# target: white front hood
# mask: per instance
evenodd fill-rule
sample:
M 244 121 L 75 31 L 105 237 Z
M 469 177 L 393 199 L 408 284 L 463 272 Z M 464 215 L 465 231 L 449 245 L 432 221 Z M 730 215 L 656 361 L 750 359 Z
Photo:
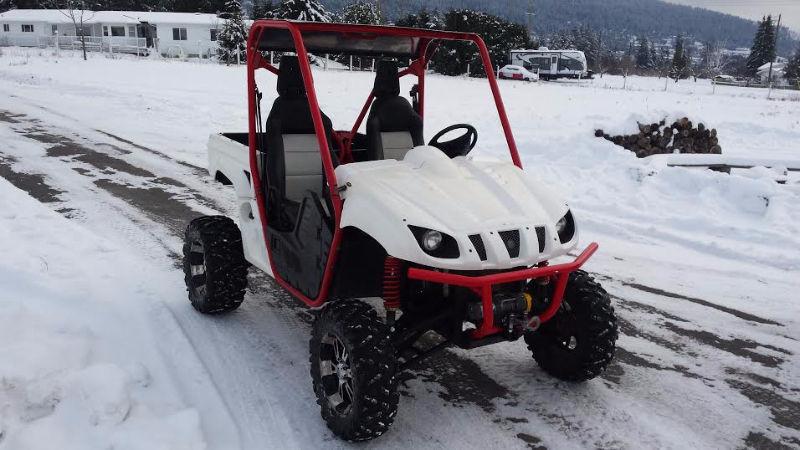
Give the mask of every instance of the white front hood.
M 555 223 L 569 211 L 567 205 L 548 189 L 511 163 L 501 162 L 480 162 L 460 157 L 451 160 L 438 149 L 425 146 L 411 150 L 403 161 L 387 160 L 342 165 L 336 169 L 337 183 L 348 188 L 343 192 L 344 206 L 341 227 L 355 226 L 378 241 L 391 256 L 432 267 L 458 270 L 501 269 L 531 265 L 563 254 L 577 243 L 575 237 L 566 245 L 561 245 L 555 230 Z M 458 242 L 460 256 L 454 259 L 434 258 L 423 251 L 409 229 L 409 225 L 436 230 L 451 236 Z M 521 244 L 519 256 L 512 257 L 498 232 L 519 229 Z M 481 261 L 480 252 L 468 236 L 480 234 L 485 248 L 485 260 Z M 535 227 L 544 227 L 545 236 L 542 253 Z

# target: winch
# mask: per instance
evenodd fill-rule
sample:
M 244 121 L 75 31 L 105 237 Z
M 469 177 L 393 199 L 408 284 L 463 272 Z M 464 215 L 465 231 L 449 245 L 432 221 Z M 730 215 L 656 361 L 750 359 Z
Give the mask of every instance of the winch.
M 512 314 L 525 316 L 533 309 L 533 297 L 526 292 L 511 295 L 507 295 L 498 294 L 493 297 L 493 308 L 495 324 L 500 325 L 506 317 Z M 483 310 L 481 302 L 472 302 L 467 305 L 467 318 L 472 321 L 479 322 L 483 319 Z

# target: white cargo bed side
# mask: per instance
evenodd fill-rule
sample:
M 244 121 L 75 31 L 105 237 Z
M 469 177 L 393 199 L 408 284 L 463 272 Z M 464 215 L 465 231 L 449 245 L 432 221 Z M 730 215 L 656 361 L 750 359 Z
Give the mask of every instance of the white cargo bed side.
M 229 180 L 235 189 L 237 209 L 239 214 L 238 222 L 242 235 L 245 259 L 252 264 L 272 277 L 272 271 L 269 263 L 265 241 L 250 170 L 249 151 L 248 147 L 221 134 L 212 134 L 208 141 L 209 174 L 217 180 Z

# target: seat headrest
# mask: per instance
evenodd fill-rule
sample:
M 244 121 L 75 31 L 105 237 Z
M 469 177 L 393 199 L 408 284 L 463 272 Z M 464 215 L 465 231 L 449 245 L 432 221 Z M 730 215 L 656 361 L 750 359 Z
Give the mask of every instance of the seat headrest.
M 277 91 L 280 97 L 296 97 L 304 95 L 306 93 L 300 68 L 297 56 L 283 56 L 280 61 L 279 72 L 277 82 Z
M 382 60 L 377 63 L 376 75 L 373 92 L 376 98 L 381 98 L 394 96 L 398 96 L 400 92 L 400 86 L 398 74 L 398 66 L 397 61 L 391 60 Z

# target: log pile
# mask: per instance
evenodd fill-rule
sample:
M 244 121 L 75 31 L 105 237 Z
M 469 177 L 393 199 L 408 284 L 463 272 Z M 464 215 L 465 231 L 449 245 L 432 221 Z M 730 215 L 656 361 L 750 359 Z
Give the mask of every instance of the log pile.
M 682 153 L 722 154 L 717 135 L 717 130 L 707 128 L 703 123 L 699 123 L 695 126 L 688 118 L 684 117 L 668 125 L 664 119 L 657 123 L 647 124 L 638 123 L 639 132 L 631 135 L 620 135 L 612 136 L 599 129 L 595 131 L 595 136 L 603 138 L 636 153 L 637 157 L 641 158 L 657 154 Z

